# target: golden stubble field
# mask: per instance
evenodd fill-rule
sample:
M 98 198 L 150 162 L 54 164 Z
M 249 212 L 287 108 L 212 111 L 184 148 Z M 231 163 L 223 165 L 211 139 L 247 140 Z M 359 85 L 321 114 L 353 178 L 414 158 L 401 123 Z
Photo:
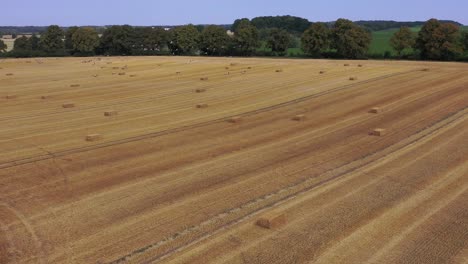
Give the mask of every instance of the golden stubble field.
M 0 60 L 0 263 L 349 263 L 468 263 L 468 65 L 455 63 L 396 62 L 176 57 L 102 57 Z

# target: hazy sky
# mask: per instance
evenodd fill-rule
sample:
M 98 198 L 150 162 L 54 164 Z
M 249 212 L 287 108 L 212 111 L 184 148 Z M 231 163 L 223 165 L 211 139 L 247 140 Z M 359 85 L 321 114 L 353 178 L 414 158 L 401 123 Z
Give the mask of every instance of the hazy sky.
M 468 24 L 468 0 L 333 0 L 231 0 L 227 1 L 217 0 L 173 0 L 80 0 L 76 1 L 66 0 L 10 0 L 3 2 L 1 6 L 0 25 L 5 26 L 43 25 L 58 24 L 62 26 L 79 25 L 102 25 L 119 24 L 142 25 L 173 25 L 193 23 L 198 24 L 231 24 L 236 18 L 272 15 L 293 15 L 303 17 L 313 21 L 332 21 L 342 17 L 354 20 L 392 20 L 403 21 L 426 20 L 433 17 L 440 19 L 449 19 L 458 21 L 464 24 Z

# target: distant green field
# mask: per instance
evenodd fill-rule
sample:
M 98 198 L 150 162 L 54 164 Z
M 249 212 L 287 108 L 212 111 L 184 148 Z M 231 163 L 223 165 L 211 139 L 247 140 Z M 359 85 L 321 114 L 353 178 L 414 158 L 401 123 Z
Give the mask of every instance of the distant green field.
M 394 33 L 398 31 L 400 29 L 394 28 L 396 29 L 391 29 L 379 31 L 376 31 L 372 32 L 372 39 L 373 37 L 369 51 L 370 54 L 383 54 L 388 51 L 389 52 L 393 55 L 395 55 L 395 51 L 393 49 L 390 45 L 390 40 Z M 420 31 L 421 27 L 412 27 L 411 29 L 415 34 Z

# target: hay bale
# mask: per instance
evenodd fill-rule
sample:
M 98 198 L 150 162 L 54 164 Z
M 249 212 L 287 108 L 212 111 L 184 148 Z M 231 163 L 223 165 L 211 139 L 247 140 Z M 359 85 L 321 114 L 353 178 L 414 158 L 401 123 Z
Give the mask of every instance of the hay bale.
M 228 122 L 231 123 L 238 123 L 243 119 L 239 116 L 235 116 L 237 117 L 232 117 L 228 119 Z
M 379 107 L 374 107 L 370 109 L 369 113 L 372 113 L 377 114 L 382 112 L 382 109 Z
M 346 67 L 351 65 L 347 63 L 346 63 L 343 65 Z
M 285 214 L 271 214 L 271 213 L 265 215 L 259 219 L 257 220 L 256 224 L 261 227 L 268 229 L 277 229 L 282 227 L 287 224 L 287 219 Z
M 247 67 L 247 69 L 252 69 L 252 67 Z
M 230 63 L 230 66 L 237 66 L 239 64 L 237 63 Z
M 104 116 L 109 117 L 118 115 L 118 112 L 114 110 L 109 110 L 104 112 Z
M 71 88 L 75 88 L 80 87 L 80 84 L 74 84 L 70 85 Z
M 299 114 L 294 117 L 293 118 L 294 121 L 304 121 L 305 119 L 305 115 L 303 114 Z
M 13 76 L 15 74 L 11 73 L 7 73 L 6 76 Z
M 206 89 L 204 88 L 199 88 L 194 91 L 197 93 L 202 93 L 206 91 Z
M 202 109 L 203 108 L 207 108 L 208 106 L 208 104 L 204 103 L 199 103 L 201 104 L 197 104 L 196 107 L 197 108 Z
M 227 70 L 231 69 L 229 67 L 225 67 L 226 71 Z
M 208 77 L 201 77 L 200 80 L 203 81 L 207 81 L 208 79 Z
M 98 78 L 98 74 L 93 74 L 95 75 L 91 75 L 96 78 L 97 76 Z
M 386 130 L 381 128 L 377 128 L 373 130 L 373 132 L 372 130 L 370 134 L 374 136 L 384 136 L 386 134 Z
M 357 80 L 357 77 L 350 77 L 349 79 L 350 81 L 354 81 Z
M 117 70 L 121 68 L 118 67 L 112 67 L 112 69 Z
M 318 73 L 323 74 L 326 72 L 324 71 L 323 70 Z
M 16 99 L 17 97 L 17 95 L 6 95 L 5 98 L 8 99 Z
M 126 75 L 126 73 L 125 72 L 121 72 L 117 74 L 121 76 Z
M 279 73 L 284 71 L 281 69 L 277 69 L 276 72 Z
M 135 76 L 137 75 L 134 74 L 130 75 L 130 77 L 137 77 Z
M 86 141 L 90 142 L 97 141 L 102 139 L 102 136 L 99 134 L 90 134 L 86 136 Z
M 361 64 L 359 64 L 358 67 L 363 67 L 363 65 Z
M 65 108 L 71 108 L 75 107 L 75 104 L 73 103 L 66 103 L 62 104 L 62 107 Z
M 423 72 L 427 72 L 431 69 L 427 68 L 422 69 Z
M 175 75 L 178 75 L 182 73 L 179 71 L 175 73 L 177 74 Z
M 44 95 L 40 97 L 40 99 L 44 100 L 49 98 L 49 96 Z

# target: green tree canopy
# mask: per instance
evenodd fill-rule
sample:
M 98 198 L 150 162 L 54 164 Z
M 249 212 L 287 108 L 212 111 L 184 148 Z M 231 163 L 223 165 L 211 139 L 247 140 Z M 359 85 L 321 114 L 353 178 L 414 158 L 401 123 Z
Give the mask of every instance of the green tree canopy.
M 237 30 L 235 34 L 235 48 L 240 54 L 249 55 L 253 53 L 259 45 L 259 34 L 257 28 L 251 24 L 248 20 L 244 20 L 239 23 Z
M 99 46 L 99 38 L 98 34 L 93 28 L 87 27 L 81 27 L 76 30 L 72 36 L 72 47 L 74 51 L 83 54 L 94 54 L 95 49 Z
M 145 28 L 144 32 L 143 33 L 143 41 L 142 41 L 144 49 L 149 50 L 156 51 L 160 51 L 167 42 L 168 40 L 168 35 L 166 31 L 162 28 L 156 27 L 158 28 Z
M 436 19 L 431 19 L 425 23 L 418 35 L 415 46 L 421 53 L 421 59 L 442 60 L 450 60 L 455 58 L 463 51 L 459 41 L 460 39 L 460 34 L 459 27 L 451 23 L 442 23 Z
M 331 33 L 329 28 L 325 24 L 321 23 L 313 23 L 311 27 L 304 32 L 301 39 L 302 48 L 305 53 L 309 55 L 314 55 L 316 56 L 327 50 L 330 46 L 330 35 Z
M 28 51 L 32 50 L 32 45 L 31 41 L 27 37 L 23 36 L 19 38 L 17 38 L 14 42 L 14 50 L 17 51 L 19 50 L 24 51 Z
M 169 45 L 170 50 L 174 54 L 190 54 L 198 50 L 199 45 L 200 35 L 196 27 L 190 24 L 191 25 L 181 26 L 176 28 L 172 30 L 171 39 Z
M 287 31 L 282 29 L 275 28 L 270 31 L 270 34 L 267 42 L 267 46 L 272 49 L 273 53 L 274 52 L 284 53 L 288 48 L 292 40 L 290 35 Z
M 80 28 L 76 26 L 74 26 L 69 28 L 68 28 L 66 32 L 65 33 L 65 49 L 70 51 L 73 50 L 73 44 L 72 37 L 75 32 Z
M 357 58 L 364 58 L 367 53 L 372 39 L 371 35 L 368 31 L 363 28 L 358 26 L 351 21 L 346 19 L 338 19 L 335 23 L 332 29 L 332 47 L 336 49 L 339 56 L 346 58 L 356 59 Z
M 291 16 L 287 15 L 288 16 L 271 16 L 257 17 L 253 18 L 251 22 L 257 29 L 276 28 L 285 30 L 290 33 L 301 33 L 305 31 L 312 24 L 308 20 L 300 17 Z
M 58 26 L 56 25 L 52 25 L 47 28 L 47 29 L 45 33 L 41 35 L 41 38 L 40 45 L 43 50 L 49 53 L 53 53 L 57 52 L 65 50 L 64 49 L 64 41 L 63 43 L 64 34 L 63 30 Z
M 239 19 L 236 19 L 233 24 L 231 28 L 231 29 L 233 32 L 237 32 L 238 29 L 241 24 L 250 24 L 250 20 L 247 18 L 243 18 Z
M 225 29 L 223 27 L 212 25 L 205 27 L 201 35 L 200 42 L 200 48 L 202 52 L 208 55 L 221 55 L 225 53 L 228 48 L 229 44 L 230 38 L 227 34 Z
M 401 27 L 398 31 L 394 33 L 390 40 L 390 44 L 397 53 L 399 57 L 400 56 L 401 56 L 403 51 L 410 48 L 414 46 L 415 40 L 413 34 L 410 29 L 411 28 L 405 27 Z
M 112 26 L 108 28 L 104 31 L 103 35 L 100 40 L 100 48 L 101 52 L 105 54 L 116 55 L 131 55 L 133 41 L 132 38 L 134 33 L 133 32 L 134 29 L 128 25 L 122 26 Z
M 32 50 L 34 50 L 35 51 L 40 49 L 40 38 L 35 34 L 34 33 L 30 39 L 31 46 Z
M 468 51 L 468 32 L 463 32 L 462 35 L 462 43 L 464 50 L 464 51 Z

